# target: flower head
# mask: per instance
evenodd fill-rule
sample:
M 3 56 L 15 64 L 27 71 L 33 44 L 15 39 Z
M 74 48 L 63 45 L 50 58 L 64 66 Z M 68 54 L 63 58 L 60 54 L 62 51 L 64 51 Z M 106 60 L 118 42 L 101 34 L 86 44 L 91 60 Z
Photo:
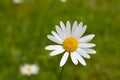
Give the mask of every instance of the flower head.
M 63 1 L 63 3 L 67 1 L 68 0 L 61 0 L 62 3 Z
M 52 35 L 48 35 L 47 37 L 52 41 L 58 44 L 56 45 L 49 45 L 44 48 L 47 50 L 52 50 L 52 53 L 51 51 L 50 56 L 53 56 L 63 53 L 63 56 L 60 62 L 60 66 L 62 67 L 66 62 L 70 54 L 70 56 L 72 61 L 75 65 L 77 65 L 79 61 L 82 65 L 86 65 L 86 63 L 83 58 L 84 56 L 84 58 L 88 58 L 88 59 L 90 58 L 89 54 L 95 54 L 96 52 L 96 51 L 92 49 L 90 49 L 96 45 L 92 43 L 89 43 L 89 41 L 91 41 L 94 37 L 96 35 L 92 34 L 88 35 L 83 37 L 82 36 L 85 32 L 87 28 L 86 24 L 84 27 L 82 22 L 81 21 L 78 25 L 77 21 L 74 22 L 72 26 L 72 28 L 69 21 L 66 22 L 66 26 L 61 20 L 60 23 L 60 28 L 57 24 L 56 27 L 56 32 L 54 31 L 52 31 Z
M 12 1 L 16 4 L 20 4 L 24 2 L 23 0 L 14 0 Z
M 24 75 L 26 75 L 30 76 L 32 74 L 37 74 L 39 70 L 38 66 L 35 64 L 32 65 L 28 64 L 24 64 L 24 65 L 20 67 L 20 72 Z

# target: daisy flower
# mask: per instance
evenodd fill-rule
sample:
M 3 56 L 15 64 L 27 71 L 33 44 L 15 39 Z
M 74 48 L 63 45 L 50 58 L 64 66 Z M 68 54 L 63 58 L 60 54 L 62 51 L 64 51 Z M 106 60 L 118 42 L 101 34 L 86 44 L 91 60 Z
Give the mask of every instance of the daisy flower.
M 23 3 L 23 0 L 13 0 L 14 3 L 19 4 Z
M 63 1 L 63 3 L 67 1 L 68 0 L 61 0 L 62 3 Z
M 54 56 L 62 53 L 63 54 L 62 58 L 60 62 L 60 63 L 61 68 L 66 62 L 70 54 L 70 56 L 72 61 L 75 65 L 77 65 L 79 61 L 82 65 L 84 65 L 85 67 L 86 63 L 83 58 L 84 56 L 84 58 L 88 58 L 88 59 L 90 58 L 89 54 L 95 54 L 96 52 L 96 51 L 92 49 L 90 49 L 96 45 L 92 43 L 89 43 L 89 41 L 91 41 L 94 37 L 95 35 L 93 34 L 87 35 L 83 37 L 82 36 L 85 32 L 87 28 L 87 27 L 85 24 L 84 27 L 82 22 L 81 21 L 78 25 L 77 21 L 74 22 L 72 26 L 72 28 L 69 21 L 66 22 L 66 26 L 61 20 L 60 22 L 60 28 L 57 24 L 56 27 L 56 32 L 54 31 L 50 32 L 53 34 L 51 35 L 46 36 L 52 41 L 58 44 L 56 45 L 49 45 L 44 48 L 47 50 L 52 50 L 52 53 L 51 51 L 50 56 Z
M 21 74 L 30 76 L 32 74 L 37 74 L 39 70 L 38 66 L 35 64 L 29 65 L 31 64 L 24 64 L 24 65 L 20 67 L 20 70 Z

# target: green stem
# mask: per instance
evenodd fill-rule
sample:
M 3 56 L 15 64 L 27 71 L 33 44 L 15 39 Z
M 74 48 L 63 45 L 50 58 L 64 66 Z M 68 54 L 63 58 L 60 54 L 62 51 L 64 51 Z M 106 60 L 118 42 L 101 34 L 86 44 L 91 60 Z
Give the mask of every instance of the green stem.
M 27 76 L 27 80 L 31 80 L 31 77 L 29 76 Z
M 58 77 L 58 80 L 62 80 L 63 70 L 64 72 L 65 64 L 62 68 L 60 73 Z

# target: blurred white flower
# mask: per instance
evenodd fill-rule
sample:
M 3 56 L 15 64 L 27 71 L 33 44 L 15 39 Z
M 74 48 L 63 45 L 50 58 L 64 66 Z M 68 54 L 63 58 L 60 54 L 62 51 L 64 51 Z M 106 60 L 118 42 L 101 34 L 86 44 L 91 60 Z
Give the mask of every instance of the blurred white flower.
M 39 70 L 39 67 L 35 64 L 29 65 L 31 64 L 24 64 L 24 65 L 20 67 L 20 70 L 21 74 L 30 76 L 32 74 L 37 74 Z
M 12 1 L 16 4 L 20 4 L 24 2 L 23 0 L 14 0 Z
M 50 54 L 50 56 L 54 56 L 59 54 L 64 53 L 62 58 L 60 62 L 60 63 L 61 68 L 66 62 L 68 58 L 69 54 L 70 55 L 72 62 L 76 65 L 77 65 L 79 61 L 82 65 L 84 65 L 85 67 L 86 63 L 83 58 L 84 56 L 84 58 L 88 58 L 88 59 L 90 58 L 89 54 L 95 54 L 96 52 L 96 51 L 92 49 L 90 49 L 96 45 L 92 43 L 87 43 L 90 41 L 94 38 L 95 35 L 93 34 L 88 35 L 83 37 L 81 37 L 85 32 L 87 28 L 86 24 L 84 27 L 82 22 L 81 21 L 78 25 L 77 21 L 74 22 L 72 26 L 72 29 L 69 21 L 66 22 L 66 27 L 62 21 L 60 21 L 60 28 L 57 24 L 56 27 L 56 31 L 58 32 L 52 31 L 52 35 L 48 35 L 47 37 L 52 41 L 56 43 L 58 43 L 58 45 L 49 45 L 46 47 L 44 48 L 47 50 L 53 50 Z
M 61 0 L 62 3 L 63 1 L 63 3 L 67 1 L 68 0 Z

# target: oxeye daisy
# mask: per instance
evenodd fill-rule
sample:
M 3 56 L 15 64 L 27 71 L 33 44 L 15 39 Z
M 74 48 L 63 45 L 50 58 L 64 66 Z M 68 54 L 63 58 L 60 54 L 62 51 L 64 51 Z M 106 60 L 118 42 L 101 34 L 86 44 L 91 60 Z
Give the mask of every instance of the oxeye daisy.
M 20 70 L 21 74 L 30 76 L 32 74 L 37 74 L 39 70 L 39 67 L 35 64 L 29 65 L 31 64 L 24 64 L 24 65 L 20 67 Z
M 61 0 L 62 3 L 63 1 L 63 3 L 67 1 L 68 0 Z
M 96 45 L 92 43 L 89 43 L 89 41 L 91 41 L 95 36 L 94 34 L 90 34 L 83 37 L 82 36 L 85 32 L 87 28 L 87 27 L 85 24 L 84 27 L 82 22 L 81 21 L 78 25 L 77 21 L 74 22 L 72 26 L 72 28 L 69 21 L 66 22 L 66 26 L 61 20 L 60 23 L 60 28 L 57 24 L 56 27 L 56 32 L 54 31 L 50 32 L 53 34 L 51 35 L 46 36 L 52 41 L 58 44 L 56 45 L 49 45 L 44 48 L 47 50 L 52 50 L 52 53 L 51 51 L 50 56 L 54 56 L 62 53 L 63 55 L 63 56 L 60 62 L 60 66 L 62 67 L 66 62 L 70 54 L 70 56 L 72 61 L 75 65 L 77 65 L 79 61 L 82 65 L 84 65 L 85 67 L 86 63 L 83 58 L 84 56 L 84 58 L 88 58 L 88 59 L 90 58 L 89 54 L 95 54 L 96 52 L 96 51 L 92 49 L 90 49 Z
M 20 4 L 24 2 L 23 0 L 14 0 L 12 1 L 16 4 Z

